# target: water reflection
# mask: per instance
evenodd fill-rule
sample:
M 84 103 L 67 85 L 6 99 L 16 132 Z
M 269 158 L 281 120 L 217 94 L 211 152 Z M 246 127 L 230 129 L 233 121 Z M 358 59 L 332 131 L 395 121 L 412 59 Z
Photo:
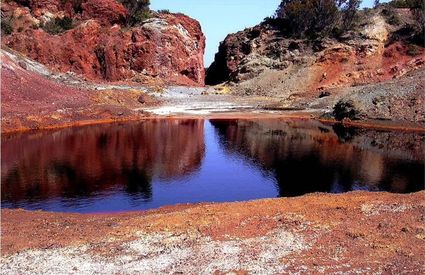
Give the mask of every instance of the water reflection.
M 17 202 L 24 200 L 40 200 L 57 197 L 68 198 L 81 198 L 93 196 L 103 191 L 112 190 L 122 186 L 126 193 L 140 196 L 147 201 L 152 198 L 151 180 L 153 176 L 168 179 L 186 176 L 200 167 L 204 154 L 204 122 L 200 120 L 169 120 L 157 121 L 153 120 L 136 124 L 130 124 L 88 127 L 14 136 L 3 137 L 2 148 L 2 201 Z
M 424 189 L 423 149 L 424 135 L 416 133 L 384 132 L 346 128 L 340 125 L 329 127 L 313 121 L 306 122 L 269 120 L 254 121 L 234 120 L 212 120 L 212 123 L 219 133 L 221 141 L 227 152 L 240 155 L 246 156 L 264 169 L 273 171 L 277 180 L 280 196 L 296 196 L 313 192 L 342 192 L 354 190 L 384 190 L 403 193 Z
M 424 134 L 353 129 L 336 126 L 332 127 L 313 121 L 257 120 L 189 120 L 163 119 L 124 124 L 104 125 L 2 136 L 2 207 L 19 207 L 57 211 L 82 212 L 117 211 L 155 208 L 163 205 L 209 201 L 233 201 L 282 196 L 295 196 L 313 192 L 343 192 L 353 190 L 382 190 L 402 193 L 422 190 L 424 186 L 424 158 L 423 154 Z

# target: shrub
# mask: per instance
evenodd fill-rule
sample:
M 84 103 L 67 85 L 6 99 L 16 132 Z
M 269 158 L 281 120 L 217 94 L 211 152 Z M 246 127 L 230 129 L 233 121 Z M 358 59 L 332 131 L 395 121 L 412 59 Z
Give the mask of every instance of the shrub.
M 418 6 L 422 0 L 394 0 L 390 2 L 389 1 L 389 5 L 394 8 L 414 8 Z
M 127 19 L 127 25 L 130 26 L 136 25 L 141 23 L 146 20 L 152 17 L 152 13 L 150 9 L 149 10 L 150 0 L 120 0 L 120 1 L 126 8 L 129 14 L 128 18 Z
M 415 27 L 418 35 L 417 39 L 422 45 L 425 38 L 425 19 L 424 0 L 394 0 L 389 3 L 390 8 L 391 7 L 396 8 L 408 8 L 410 9 L 412 14 L 415 21 Z
M 72 29 L 73 25 L 73 22 L 71 18 L 64 16 L 66 17 L 60 18 L 56 18 L 51 20 L 42 26 L 43 29 L 50 34 L 58 34 L 70 29 Z
M 397 26 L 401 24 L 401 20 L 399 16 L 396 14 L 393 15 L 387 19 L 387 23 L 391 25 Z
M 345 101 L 340 99 L 334 107 L 333 113 L 335 118 L 338 120 L 342 120 L 346 118 L 353 120 L 359 119 L 360 112 L 357 109 L 354 102 L 351 100 Z
M 166 14 L 170 14 L 171 12 L 167 9 L 164 9 L 156 11 L 159 13 Z
M 411 44 L 409 44 L 407 50 L 407 55 L 414 57 L 420 54 L 420 51 L 418 46 Z
M 1 35 L 9 35 L 13 33 L 13 28 L 10 22 L 10 20 L 7 20 L 2 18 L 1 23 Z
M 284 20 L 284 25 L 288 26 L 288 30 L 291 35 L 297 37 L 323 37 L 331 35 L 333 31 L 340 29 L 344 30 L 352 27 L 352 26 L 357 14 L 357 10 L 361 2 L 360 0 L 283 0 L 280 5 L 275 15 L 277 19 Z
M 415 0 L 416 4 L 411 8 L 411 11 L 415 21 L 417 30 L 418 30 L 418 39 L 423 46 L 423 42 L 425 39 L 425 8 L 424 4 L 425 4 L 423 0 Z
M 278 18 L 285 20 L 289 28 L 289 32 L 294 36 L 298 37 L 323 35 L 330 31 L 334 27 L 334 23 L 337 19 L 338 14 L 338 10 L 334 0 L 326 0 L 322 1 L 312 0 L 284 0 L 280 5 L 276 14 Z
M 382 10 L 382 14 L 384 17 L 387 23 L 394 26 L 397 26 L 401 24 L 401 20 L 399 16 L 394 10 L 392 7 L 390 7 Z
M 152 12 L 149 10 L 139 10 L 141 11 L 137 11 L 132 17 L 132 24 L 130 25 L 135 25 L 143 23 L 143 22 L 152 17 Z
M 361 2 L 361 0 L 349 0 L 341 7 L 342 15 L 341 13 L 342 19 L 342 27 L 345 31 L 346 30 L 352 29 L 354 24 L 357 20 L 358 10 L 360 6 Z

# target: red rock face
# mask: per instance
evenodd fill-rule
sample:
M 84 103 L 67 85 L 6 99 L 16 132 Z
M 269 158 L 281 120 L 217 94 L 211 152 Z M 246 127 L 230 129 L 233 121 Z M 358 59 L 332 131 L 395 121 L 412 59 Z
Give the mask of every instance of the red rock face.
M 160 14 L 156 17 L 148 20 L 139 26 L 128 28 L 123 25 L 127 16 L 127 11 L 122 5 L 114 0 L 85 0 L 77 9 L 73 0 L 63 5 L 54 0 L 30 2 L 29 9 L 37 11 L 38 17 L 26 18 L 27 25 L 20 24 L 20 32 L 16 31 L 9 35 L 4 37 L 3 44 L 22 53 L 54 70 L 61 72 L 71 71 L 91 80 L 150 82 L 160 83 L 198 86 L 203 85 L 205 76 L 203 58 L 205 46 L 205 38 L 198 22 L 182 14 Z M 46 14 L 53 18 L 67 16 L 73 17 L 75 26 L 74 28 L 58 35 L 52 35 L 46 32 L 41 28 L 34 28 L 34 22 L 45 20 Z M 13 17 L 14 10 L 23 8 L 2 3 L 2 10 L 6 11 L 6 16 Z M 13 21 L 19 23 L 19 19 Z
M 23 5 L 27 5 L 25 4 L 28 3 L 31 10 L 37 13 L 37 12 L 41 12 L 41 10 L 46 10 L 53 13 L 59 11 L 60 7 L 60 0 L 21 0 L 17 2 Z
M 90 19 L 94 19 L 98 20 L 105 24 L 125 23 L 125 19 L 128 15 L 127 11 L 123 5 L 113 0 L 101 0 L 103 1 L 95 0 L 88 0 L 81 4 L 82 11 L 82 18 L 89 20 Z

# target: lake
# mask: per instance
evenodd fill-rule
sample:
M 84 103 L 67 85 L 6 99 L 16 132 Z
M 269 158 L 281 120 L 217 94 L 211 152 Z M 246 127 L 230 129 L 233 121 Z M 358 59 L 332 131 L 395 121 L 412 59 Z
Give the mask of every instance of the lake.
M 404 193 L 424 190 L 424 133 L 369 130 L 326 125 L 316 121 L 275 119 L 210 119 L 151 119 L 146 121 L 70 128 L 57 130 L 2 135 L 1 177 L 2 207 L 64 212 L 91 213 L 142 210 L 183 203 L 244 201 L 254 199 L 298 196 L 315 192 L 339 193 L 356 190 L 381 191 Z

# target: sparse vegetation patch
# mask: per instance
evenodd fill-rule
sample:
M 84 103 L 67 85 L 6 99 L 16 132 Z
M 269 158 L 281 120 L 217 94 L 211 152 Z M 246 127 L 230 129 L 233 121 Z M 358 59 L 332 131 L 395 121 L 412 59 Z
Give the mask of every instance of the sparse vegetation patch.
M 359 119 L 360 112 L 359 111 L 352 100 L 344 101 L 346 100 L 341 100 L 337 102 L 337 103 L 334 107 L 334 112 L 333 110 L 334 117 L 338 120 L 348 119 L 355 120 Z
M 73 21 L 71 18 L 64 16 L 66 17 L 60 18 L 56 18 L 42 25 L 43 30 L 44 30 L 50 34 L 54 34 L 53 35 L 62 33 L 73 28 Z
M 132 26 L 140 24 L 152 17 L 153 14 L 149 7 L 150 3 L 150 0 L 120 0 L 121 3 L 125 6 L 128 11 L 129 15 L 126 22 L 128 26 Z

